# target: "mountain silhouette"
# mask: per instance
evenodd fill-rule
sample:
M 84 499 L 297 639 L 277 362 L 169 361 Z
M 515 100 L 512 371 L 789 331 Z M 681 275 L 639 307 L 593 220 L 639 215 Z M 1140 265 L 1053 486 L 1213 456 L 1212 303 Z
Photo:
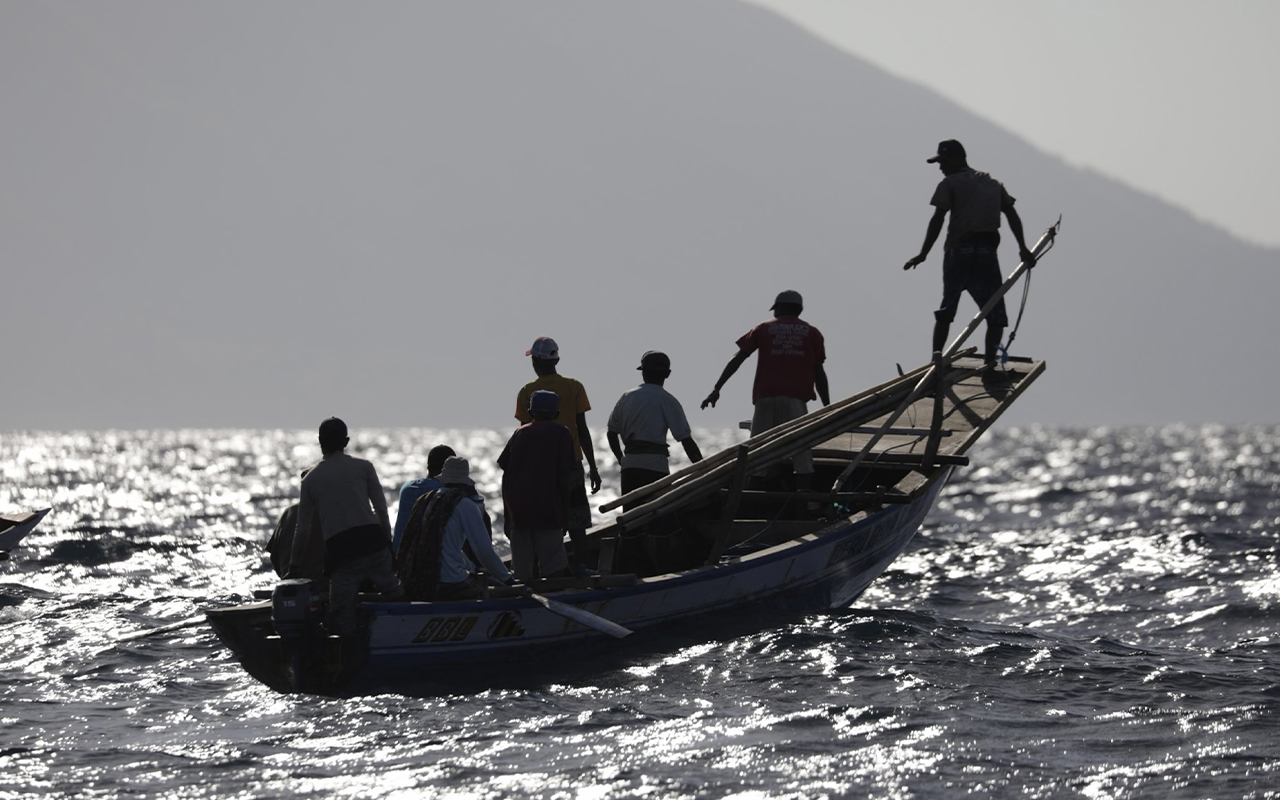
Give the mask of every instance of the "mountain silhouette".
M 0 9 L 0 97 L 9 124 L 0 164 L 0 248 L 5 268 L 4 365 L 10 379 L 0 429 L 148 428 L 185 426 L 309 428 L 334 413 L 354 427 L 499 427 L 513 424 L 515 390 L 533 376 L 523 352 L 539 334 L 559 340 L 563 372 L 584 381 L 595 407 L 588 420 L 598 429 L 620 392 L 637 382 L 640 353 L 661 348 L 673 358 L 672 389 L 696 426 L 726 426 L 750 415 L 750 369 L 730 380 L 717 410 L 697 411 L 742 333 L 764 319 L 777 291 L 794 287 L 806 296 L 805 316 L 826 334 L 832 396 L 845 396 L 927 361 L 933 312 L 941 293 L 941 247 L 915 272 L 900 269 L 922 242 L 938 170 L 925 162 L 940 139 L 960 138 L 973 164 L 1005 182 L 1033 239 L 1062 214 L 1060 243 L 1035 271 L 1014 353 L 1046 359 L 1050 370 L 1004 421 L 1072 425 L 1186 422 L 1274 422 L 1279 380 L 1266 353 L 1280 332 L 1271 304 L 1280 293 L 1280 251 L 1246 244 L 1147 194 L 1049 155 L 927 89 L 898 79 L 763 10 L 728 0 L 458 2 L 84 5 L 9 4 Z M 1009 235 L 1000 249 L 1006 273 L 1017 258 Z M 1055 101 L 1051 86 L 1026 109 Z M 966 298 L 953 333 L 975 308 Z

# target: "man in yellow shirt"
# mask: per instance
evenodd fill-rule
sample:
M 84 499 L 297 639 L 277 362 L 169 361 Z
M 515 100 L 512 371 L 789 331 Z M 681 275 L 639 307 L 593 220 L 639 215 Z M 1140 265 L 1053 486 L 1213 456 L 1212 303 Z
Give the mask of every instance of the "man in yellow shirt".
M 515 417 L 522 425 L 534 421 L 528 410 L 530 398 L 535 391 L 544 390 L 554 392 L 559 399 L 559 412 L 556 421 L 568 429 L 573 441 L 573 452 L 579 475 L 571 483 L 567 528 L 577 553 L 582 552 L 585 532 L 591 525 L 591 513 L 584 481 L 589 478 L 592 495 L 601 489 L 601 480 L 596 463 L 591 435 L 584 417 L 590 406 L 586 391 L 581 382 L 556 372 L 560 357 L 558 344 L 551 337 L 538 337 L 526 352 L 537 378 L 522 387 L 517 395 Z M 587 470 L 583 471 L 582 460 L 585 456 Z

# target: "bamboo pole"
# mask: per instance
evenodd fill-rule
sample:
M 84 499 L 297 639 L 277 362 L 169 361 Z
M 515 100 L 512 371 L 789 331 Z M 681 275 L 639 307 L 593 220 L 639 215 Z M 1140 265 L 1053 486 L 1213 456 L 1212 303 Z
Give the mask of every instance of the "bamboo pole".
M 748 478 L 747 465 L 747 448 L 745 444 L 738 447 L 735 469 L 730 479 L 729 494 L 722 514 L 720 529 L 705 564 L 710 565 L 716 564 L 727 547 L 732 528 L 732 523 L 735 516 Z
M 1056 223 L 1049 227 L 1040 237 L 1032 249 L 1033 258 L 1031 262 L 1021 262 L 987 302 L 943 353 L 944 357 L 948 358 L 958 351 L 967 339 L 987 317 L 997 304 L 1024 273 L 1034 267 L 1039 256 L 1053 244 L 1061 219 Z
M 924 453 L 927 460 L 935 456 L 940 446 L 941 436 L 941 427 L 943 419 L 943 403 L 946 386 L 941 379 L 942 374 L 940 363 L 935 362 L 934 398 L 930 428 Z M 940 362 L 941 357 L 939 353 L 938 357 Z

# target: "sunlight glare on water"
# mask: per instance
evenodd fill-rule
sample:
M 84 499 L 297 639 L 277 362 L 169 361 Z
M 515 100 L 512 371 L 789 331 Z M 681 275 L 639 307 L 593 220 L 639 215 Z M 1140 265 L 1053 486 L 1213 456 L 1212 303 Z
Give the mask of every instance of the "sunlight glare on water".
M 0 797 L 520 797 L 953 798 L 958 796 L 1219 798 L 1264 797 L 1280 782 L 1280 749 L 1274 737 L 1280 652 L 1273 616 L 1280 585 L 1280 432 L 1271 428 L 1169 426 L 1164 428 L 1012 429 L 990 433 L 955 476 L 912 545 L 851 608 L 804 616 L 730 613 L 671 634 L 660 646 L 542 665 L 489 678 L 457 674 L 346 698 L 278 694 L 253 680 L 199 620 L 201 609 L 243 600 L 275 579 L 262 548 L 280 514 L 296 497 L 299 473 L 319 456 L 311 431 L 164 431 L 4 434 L 0 439 L 0 511 L 52 507 L 53 512 L 0 569 L 0 624 L 10 642 L 1 672 Z M 351 451 L 375 462 L 393 510 L 398 485 L 424 473 L 427 449 L 445 441 L 466 457 L 491 510 L 500 521 L 498 454 L 510 431 L 501 431 L 355 430 Z M 605 489 L 592 499 L 597 506 L 617 497 L 618 472 L 599 441 Z M 695 433 L 707 453 L 742 440 L 740 430 Z M 122 637 L 191 619 L 190 626 L 129 642 Z

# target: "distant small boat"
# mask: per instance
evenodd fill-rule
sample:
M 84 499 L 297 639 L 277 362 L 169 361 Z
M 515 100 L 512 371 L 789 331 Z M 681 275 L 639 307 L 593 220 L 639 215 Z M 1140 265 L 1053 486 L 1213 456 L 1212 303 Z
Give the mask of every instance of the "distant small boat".
M 9 552 L 16 548 L 23 538 L 33 530 L 52 509 L 45 509 L 31 512 L 6 514 L 0 514 L 0 560 L 8 560 Z
M 353 681 L 457 675 L 459 665 L 517 665 L 550 656 L 553 662 L 639 630 L 656 631 L 681 620 L 705 619 L 714 628 L 718 612 L 752 606 L 804 611 L 847 606 L 899 556 L 924 520 L 954 468 L 968 463 L 967 451 L 991 425 L 1046 369 L 1042 361 L 1013 358 L 994 370 L 960 346 L 990 310 L 993 300 L 934 362 L 747 440 L 602 507 L 602 511 L 626 508 L 615 520 L 589 531 L 581 562 L 598 564 L 599 577 L 540 581 L 529 587 L 495 587 L 485 599 L 445 602 L 380 601 L 370 596 L 360 606 L 363 622 L 356 635 L 328 636 L 320 625 L 320 601 L 306 581 L 284 581 L 270 594 L 271 600 L 205 611 L 211 626 L 253 677 L 280 691 L 338 692 Z M 816 468 L 811 491 L 795 491 L 786 460 L 812 449 Z M 1005 283 L 1002 295 L 1030 265 L 1022 264 Z M 1040 255 L 1052 241 L 1052 227 L 1034 249 Z M 652 567 L 616 574 L 614 569 L 638 563 Z

